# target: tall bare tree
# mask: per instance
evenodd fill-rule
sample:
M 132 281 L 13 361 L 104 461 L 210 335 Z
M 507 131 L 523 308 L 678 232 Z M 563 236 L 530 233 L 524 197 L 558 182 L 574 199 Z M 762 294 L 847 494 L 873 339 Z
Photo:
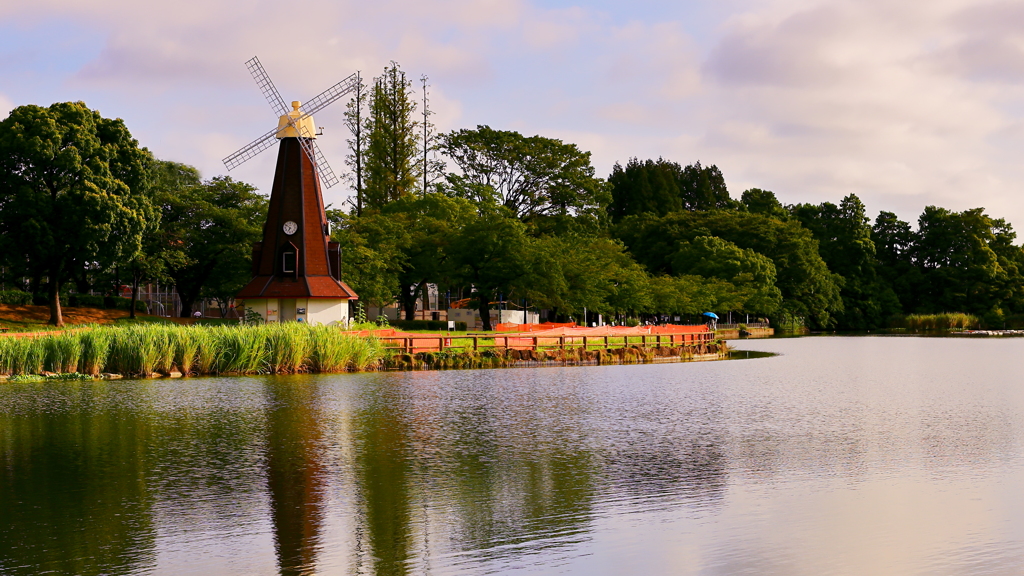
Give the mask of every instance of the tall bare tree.
M 363 176 L 367 143 L 367 119 L 364 113 L 367 97 L 367 87 L 357 72 L 357 81 L 355 90 L 352 98 L 348 104 L 345 114 L 345 123 L 353 137 L 347 141 L 349 148 L 349 154 L 346 159 L 346 164 L 351 168 L 356 194 L 355 206 L 357 215 L 361 215 L 363 206 Z
M 429 108 L 428 76 L 422 75 L 420 79 L 422 87 L 422 110 L 421 135 L 422 159 L 420 165 L 422 180 L 422 194 L 428 194 L 431 185 L 436 183 L 443 179 L 445 170 L 445 163 L 439 159 L 437 154 L 439 142 L 436 126 L 429 119 L 435 113 Z

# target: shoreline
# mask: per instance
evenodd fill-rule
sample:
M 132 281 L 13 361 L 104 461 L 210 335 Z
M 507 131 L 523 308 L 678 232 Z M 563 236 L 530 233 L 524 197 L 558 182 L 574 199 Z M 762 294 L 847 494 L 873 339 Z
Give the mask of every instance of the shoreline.
M 170 370 L 152 372 L 148 375 L 136 374 L 100 373 L 92 375 L 75 372 L 60 373 L 45 371 L 39 374 L 0 374 L 0 382 L 18 383 L 45 382 L 64 382 L 133 379 L 174 379 L 219 376 L 285 375 L 306 374 L 420 371 L 463 370 L 499 368 L 533 368 L 571 366 L 589 366 L 697 362 L 728 360 L 732 351 L 724 340 L 708 344 L 672 347 L 648 348 L 637 346 L 590 350 L 579 348 L 544 350 L 489 349 L 478 353 L 473 351 L 423 352 L 385 356 L 361 369 L 351 368 L 342 371 L 324 372 L 305 370 L 282 372 L 250 372 L 182 373 L 173 365 Z

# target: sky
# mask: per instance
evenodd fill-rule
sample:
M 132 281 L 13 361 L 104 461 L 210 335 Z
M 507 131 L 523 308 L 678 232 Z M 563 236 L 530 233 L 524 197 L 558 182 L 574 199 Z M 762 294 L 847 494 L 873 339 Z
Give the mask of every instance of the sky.
M 208 178 L 227 173 L 220 160 L 276 125 L 276 119 L 243 65 L 258 55 L 286 101 L 307 99 L 355 71 L 370 79 L 393 60 L 414 80 L 428 75 L 433 119 L 441 131 L 482 125 L 560 139 L 590 152 L 598 175 L 606 178 L 615 162 L 662 157 L 685 165 L 696 161 L 719 166 L 734 198 L 750 187 L 772 190 L 783 203 L 839 201 L 852 192 L 864 201 L 872 217 L 884 209 L 914 223 L 926 204 L 961 210 L 979 207 L 1024 229 L 1024 167 L 1019 160 L 1024 152 L 1024 2 L 943 0 L 925 2 L 780 0 L 667 1 L 475 0 L 299 0 L 291 2 L 196 0 L 157 3 L 134 0 L 17 0 L 0 4 L 0 118 L 17 105 L 82 100 L 105 116 L 123 118 L 133 135 L 159 158 L 193 164 Z M 325 132 L 318 144 L 336 172 L 344 171 L 347 133 L 343 126 L 344 104 L 339 102 L 315 116 Z M 269 193 L 275 153 L 266 152 L 228 174 Z M 338 207 L 351 192 L 342 184 L 325 192 L 327 201 Z

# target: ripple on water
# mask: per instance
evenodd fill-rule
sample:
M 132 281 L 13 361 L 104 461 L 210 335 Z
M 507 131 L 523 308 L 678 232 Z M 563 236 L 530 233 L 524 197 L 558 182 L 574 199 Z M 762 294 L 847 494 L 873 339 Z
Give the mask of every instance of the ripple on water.
M 1011 573 L 1024 562 L 1024 503 L 1019 488 L 1024 482 L 1024 388 L 1012 377 L 1024 340 L 829 337 L 735 342 L 735 355 L 744 360 L 748 350 L 776 353 L 750 361 L 432 372 L 4 385 L 0 393 L 0 573 L 221 574 L 327 573 L 455 573 L 944 574 Z

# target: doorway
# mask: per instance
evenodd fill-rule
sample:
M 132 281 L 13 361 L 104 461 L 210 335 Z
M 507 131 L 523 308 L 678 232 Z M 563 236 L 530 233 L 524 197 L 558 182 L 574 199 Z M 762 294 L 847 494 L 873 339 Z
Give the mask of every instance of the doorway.
M 279 318 L 281 322 L 295 321 L 296 317 L 296 299 L 282 299 L 280 302 L 280 314 Z

